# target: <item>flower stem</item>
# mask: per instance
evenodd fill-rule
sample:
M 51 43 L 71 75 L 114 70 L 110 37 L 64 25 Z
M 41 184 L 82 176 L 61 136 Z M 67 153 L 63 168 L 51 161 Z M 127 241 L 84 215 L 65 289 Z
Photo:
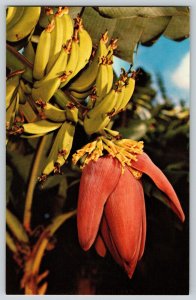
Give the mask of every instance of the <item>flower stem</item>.
M 43 158 L 43 156 L 42 155 L 45 149 L 48 138 L 47 135 L 43 137 L 41 141 L 37 152 L 35 158 L 33 165 L 32 171 L 31 173 L 27 191 L 25 202 L 24 216 L 23 221 L 23 225 L 27 232 L 31 232 L 31 224 L 30 226 L 31 220 L 31 212 L 33 197 L 34 189 L 36 185 L 37 181 L 38 173 L 39 173 L 40 163 L 42 162 Z

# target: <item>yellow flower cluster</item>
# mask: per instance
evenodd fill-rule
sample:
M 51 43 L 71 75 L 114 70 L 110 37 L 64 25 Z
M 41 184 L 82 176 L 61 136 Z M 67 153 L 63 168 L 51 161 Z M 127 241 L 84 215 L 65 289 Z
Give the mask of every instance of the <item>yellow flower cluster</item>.
M 111 140 L 102 136 L 97 138 L 97 140 L 87 144 L 82 148 L 78 150 L 73 156 L 72 160 L 75 165 L 80 159 L 81 168 L 88 164 L 91 160 L 97 161 L 99 157 L 105 155 L 103 154 L 108 154 L 117 159 L 120 163 L 122 167 L 122 174 L 124 171 L 124 167 L 127 166 L 130 170 L 136 179 L 141 178 L 142 174 L 141 172 L 137 171 L 131 167 L 131 160 L 137 161 L 137 154 L 143 154 L 143 141 L 137 141 L 126 139 L 119 139 L 121 140 L 115 139 Z

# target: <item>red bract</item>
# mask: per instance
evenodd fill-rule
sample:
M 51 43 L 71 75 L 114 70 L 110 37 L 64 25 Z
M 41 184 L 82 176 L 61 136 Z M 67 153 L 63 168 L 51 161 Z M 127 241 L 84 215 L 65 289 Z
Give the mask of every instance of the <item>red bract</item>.
M 80 244 L 84 250 L 88 250 L 94 243 L 97 253 L 104 257 L 106 253 L 106 249 L 108 249 L 116 262 L 124 268 L 131 279 L 138 261 L 142 256 L 145 248 L 146 232 L 146 216 L 144 196 L 141 180 L 135 178 L 129 168 L 125 165 L 123 174 L 121 171 L 121 166 L 118 160 L 109 155 L 99 158 L 96 162 L 92 161 L 84 168 L 81 179 L 78 203 L 77 218 L 78 234 Z M 159 189 L 167 195 L 168 203 L 171 208 L 183 222 L 185 218 L 184 214 L 176 194 L 170 183 L 162 172 L 151 160 L 146 153 L 137 155 L 137 161 L 132 161 L 132 168 L 137 170 L 150 176 Z

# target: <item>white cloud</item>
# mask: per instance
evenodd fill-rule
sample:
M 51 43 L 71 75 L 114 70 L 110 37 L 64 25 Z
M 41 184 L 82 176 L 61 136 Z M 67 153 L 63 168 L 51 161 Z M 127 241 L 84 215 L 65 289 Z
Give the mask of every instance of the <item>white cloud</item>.
M 173 83 L 179 88 L 186 89 L 188 90 L 189 89 L 190 77 L 190 53 L 188 52 L 182 59 L 179 64 L 179 65 L 176 69 L 172 75 L 171 80 L 172 78 Z

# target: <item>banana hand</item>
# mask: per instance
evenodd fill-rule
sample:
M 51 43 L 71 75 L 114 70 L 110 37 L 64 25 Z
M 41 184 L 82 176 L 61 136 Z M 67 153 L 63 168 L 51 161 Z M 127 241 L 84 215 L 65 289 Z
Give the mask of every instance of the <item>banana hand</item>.
M 6 40 L 7 40 L 11 42 L 16 42 L 24 38 L 28 35 L 29 35 L 37 23 L 38 22 L 41 11 L 41 7 L 37 6 L 32 7 L 28 6 L 22 7 L 18 6 L 16 11 L 15 13 L 16 19 L 18 16 L 18 19 L 14 21 L 10 22 L 8 28 L 7 27 Z M 22 15 L 21 13 L 22 10 Z
M 106 55 L 108 51 L 106 45 L 108 38 L 107 30 L 102 36 L 99 42 L 99 45 L 94 57 L 91 63 L 89 63 L 88 68 L 86 68 L 78 78 L 70 85 L 69 89 L 78 92 L 84 92 L 89 90 L 90 89 L 91 89 L 95 82 L 97 75 L 99 67 L 99 61 L 101 57 Z
M 87 113 L 84 120 L 84 128 L 87 134 L 91 134 L 99 131 L 102 129 L 107 126 L 110 121 L 111 115 L 115 112 L 114 108 L 116 104 L 117 98 L 117 93 L 115 89 L 111 90 L 109 94 L 104 97 L 101 102 Z
M 73 73 L 73 77 L 81 71 L 89 61 L 92 51 L 92 41 L 90 36 L 87 31 L 83 27 L 81 18 L 77 17 L 75 27 L 79 28 L 78 29 L 79 47 L 79 51 L 77 64 L 76 68 Z

